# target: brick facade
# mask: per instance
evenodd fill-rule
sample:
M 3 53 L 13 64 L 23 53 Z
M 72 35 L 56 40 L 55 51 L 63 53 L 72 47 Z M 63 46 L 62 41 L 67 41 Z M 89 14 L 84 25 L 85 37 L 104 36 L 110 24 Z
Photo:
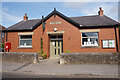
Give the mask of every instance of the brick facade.
M 53 16 L 46 20 L 45 30 L 43 33 L 42 25 L 38 26 L 34 31 L 33 29 L 32 42 L 32 48 L 26 49 L 28 48 L 19 48 L 19 37 L 18 33 L 20 32 L 8 32 L 7 41 L 7 42 L 11 42 L 11 48 L 10 52 L 36 52 L 40 51 L 41 47 L 40 49 L 41 45 L 40 46 L 41 42 L 41 36 L 43 39 L 43 52 L 47 53 L 49 57 L 50 55 L 50 39 L 48 34 L 47 33 L 47 32 L 54 31 L 53 29 L 55 26 L 58 30 L 56 31 L 64 31 L 63 36 L 63 52 L 67 51 L 65 50 L 70 50 L 72 54 L 73 53 L 81 53 L 86 52 L 84 53 L 93 52 L 118 52 L 115 50 L 117 50 L 115 46 L 115 48 L 109 49 L 110 48 L 106 49 L 103 49 L 102 46 L 102 40 L 105 39 L 114 39 L 115 41 L 115 32 L 113 27 L 104 28 L 100 28 L 84 29 L 80 29 L 76 27 L 67 21 L 63 19 L 57 15 L 56 16 L 55 18 L 53 14 Z M 101 31 L 98 33 L 99 41 L 99 47 L 95 48 L 85 48 L 81 47 L 81 34 L 80 30 L 95 30 L 98 29 Z M 119 43 L 119 30 L 117 27 L 117 33 L 118 45 Z M 50 24 L 50 22 L 61 22 L 61 24 Z M 116 46 L 116 44 L 114 45 Z

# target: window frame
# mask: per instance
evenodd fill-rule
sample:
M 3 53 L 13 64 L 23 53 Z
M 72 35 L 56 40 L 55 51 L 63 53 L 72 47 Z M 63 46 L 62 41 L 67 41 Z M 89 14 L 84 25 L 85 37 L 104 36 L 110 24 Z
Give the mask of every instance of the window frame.
M 21 46 L 20 44 L 21 36 L 30 36 L 28 35 L 19 35 L 19 47 L 22 48 L 32 48 L 32 44 L 31 46 Z M 21 39 L 24 40 L 32 40 L 32 38 L 30 39 L 31 38 L 27 39 Z M 32 36 L 32 35 L 31 34 L 31 36 Z
M 99 47 L 99 36 L 99 32 L 81 32 L 81 45 L 83 47 Z M 82 39 L 83 39 L 82 34 L 84 33 L 97 33 L 98 35 L 97 37 L 98 41 L 98 45 L 84 45 L 82 44 L 83 40 Z M 95 36 L 91 37 L 89 38 L 95 38 Z M 85 37 L 83 38 L 87 38 L 89 37 Z

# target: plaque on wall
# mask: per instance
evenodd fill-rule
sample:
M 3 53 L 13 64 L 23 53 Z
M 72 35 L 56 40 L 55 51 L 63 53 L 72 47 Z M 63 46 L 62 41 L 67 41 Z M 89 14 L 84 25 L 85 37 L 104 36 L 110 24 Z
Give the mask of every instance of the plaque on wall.
M 111 48 L 115 48 L 115 40 L 109 40 L 109 47 Z
M 108 40 L 104 40 L 102 41 L 103 47 L 104 48 L 108 48 Z
M 105 48 L 115 48 L 115 40 L 102 40 L 102 47 Z

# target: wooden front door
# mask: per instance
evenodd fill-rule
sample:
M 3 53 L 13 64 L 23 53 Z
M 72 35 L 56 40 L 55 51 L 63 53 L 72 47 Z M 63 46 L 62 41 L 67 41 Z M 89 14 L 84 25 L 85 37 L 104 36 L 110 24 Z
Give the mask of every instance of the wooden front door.
M 59 56 L 62 52 L 63 50 L 62 49 L 63 45 L 63 41 L 61 40 L 51 40 L 50 43 L 50 57 L 59 57 Z

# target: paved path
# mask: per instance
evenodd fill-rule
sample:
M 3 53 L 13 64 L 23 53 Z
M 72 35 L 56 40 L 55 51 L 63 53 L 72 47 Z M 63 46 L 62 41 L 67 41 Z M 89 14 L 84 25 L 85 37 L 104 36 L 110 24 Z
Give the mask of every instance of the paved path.
M 40 62 L 40 63 L 35 64 L 21 63 L 7 62 L 3 62 L 2 65 L 3 71 L 7 71 L 22 72 L 31 73 L 45 75 L 56 75 L 54 74 L 59 75 L 92 75 L 99 76 L 114 77 L 118 77 L 118 65 L 114 65 L 102 64 L 66 64 L 62 65 L 58 64 L 58 60 L 57 58 L 55 59 L 48 59 L 41 61 Z

